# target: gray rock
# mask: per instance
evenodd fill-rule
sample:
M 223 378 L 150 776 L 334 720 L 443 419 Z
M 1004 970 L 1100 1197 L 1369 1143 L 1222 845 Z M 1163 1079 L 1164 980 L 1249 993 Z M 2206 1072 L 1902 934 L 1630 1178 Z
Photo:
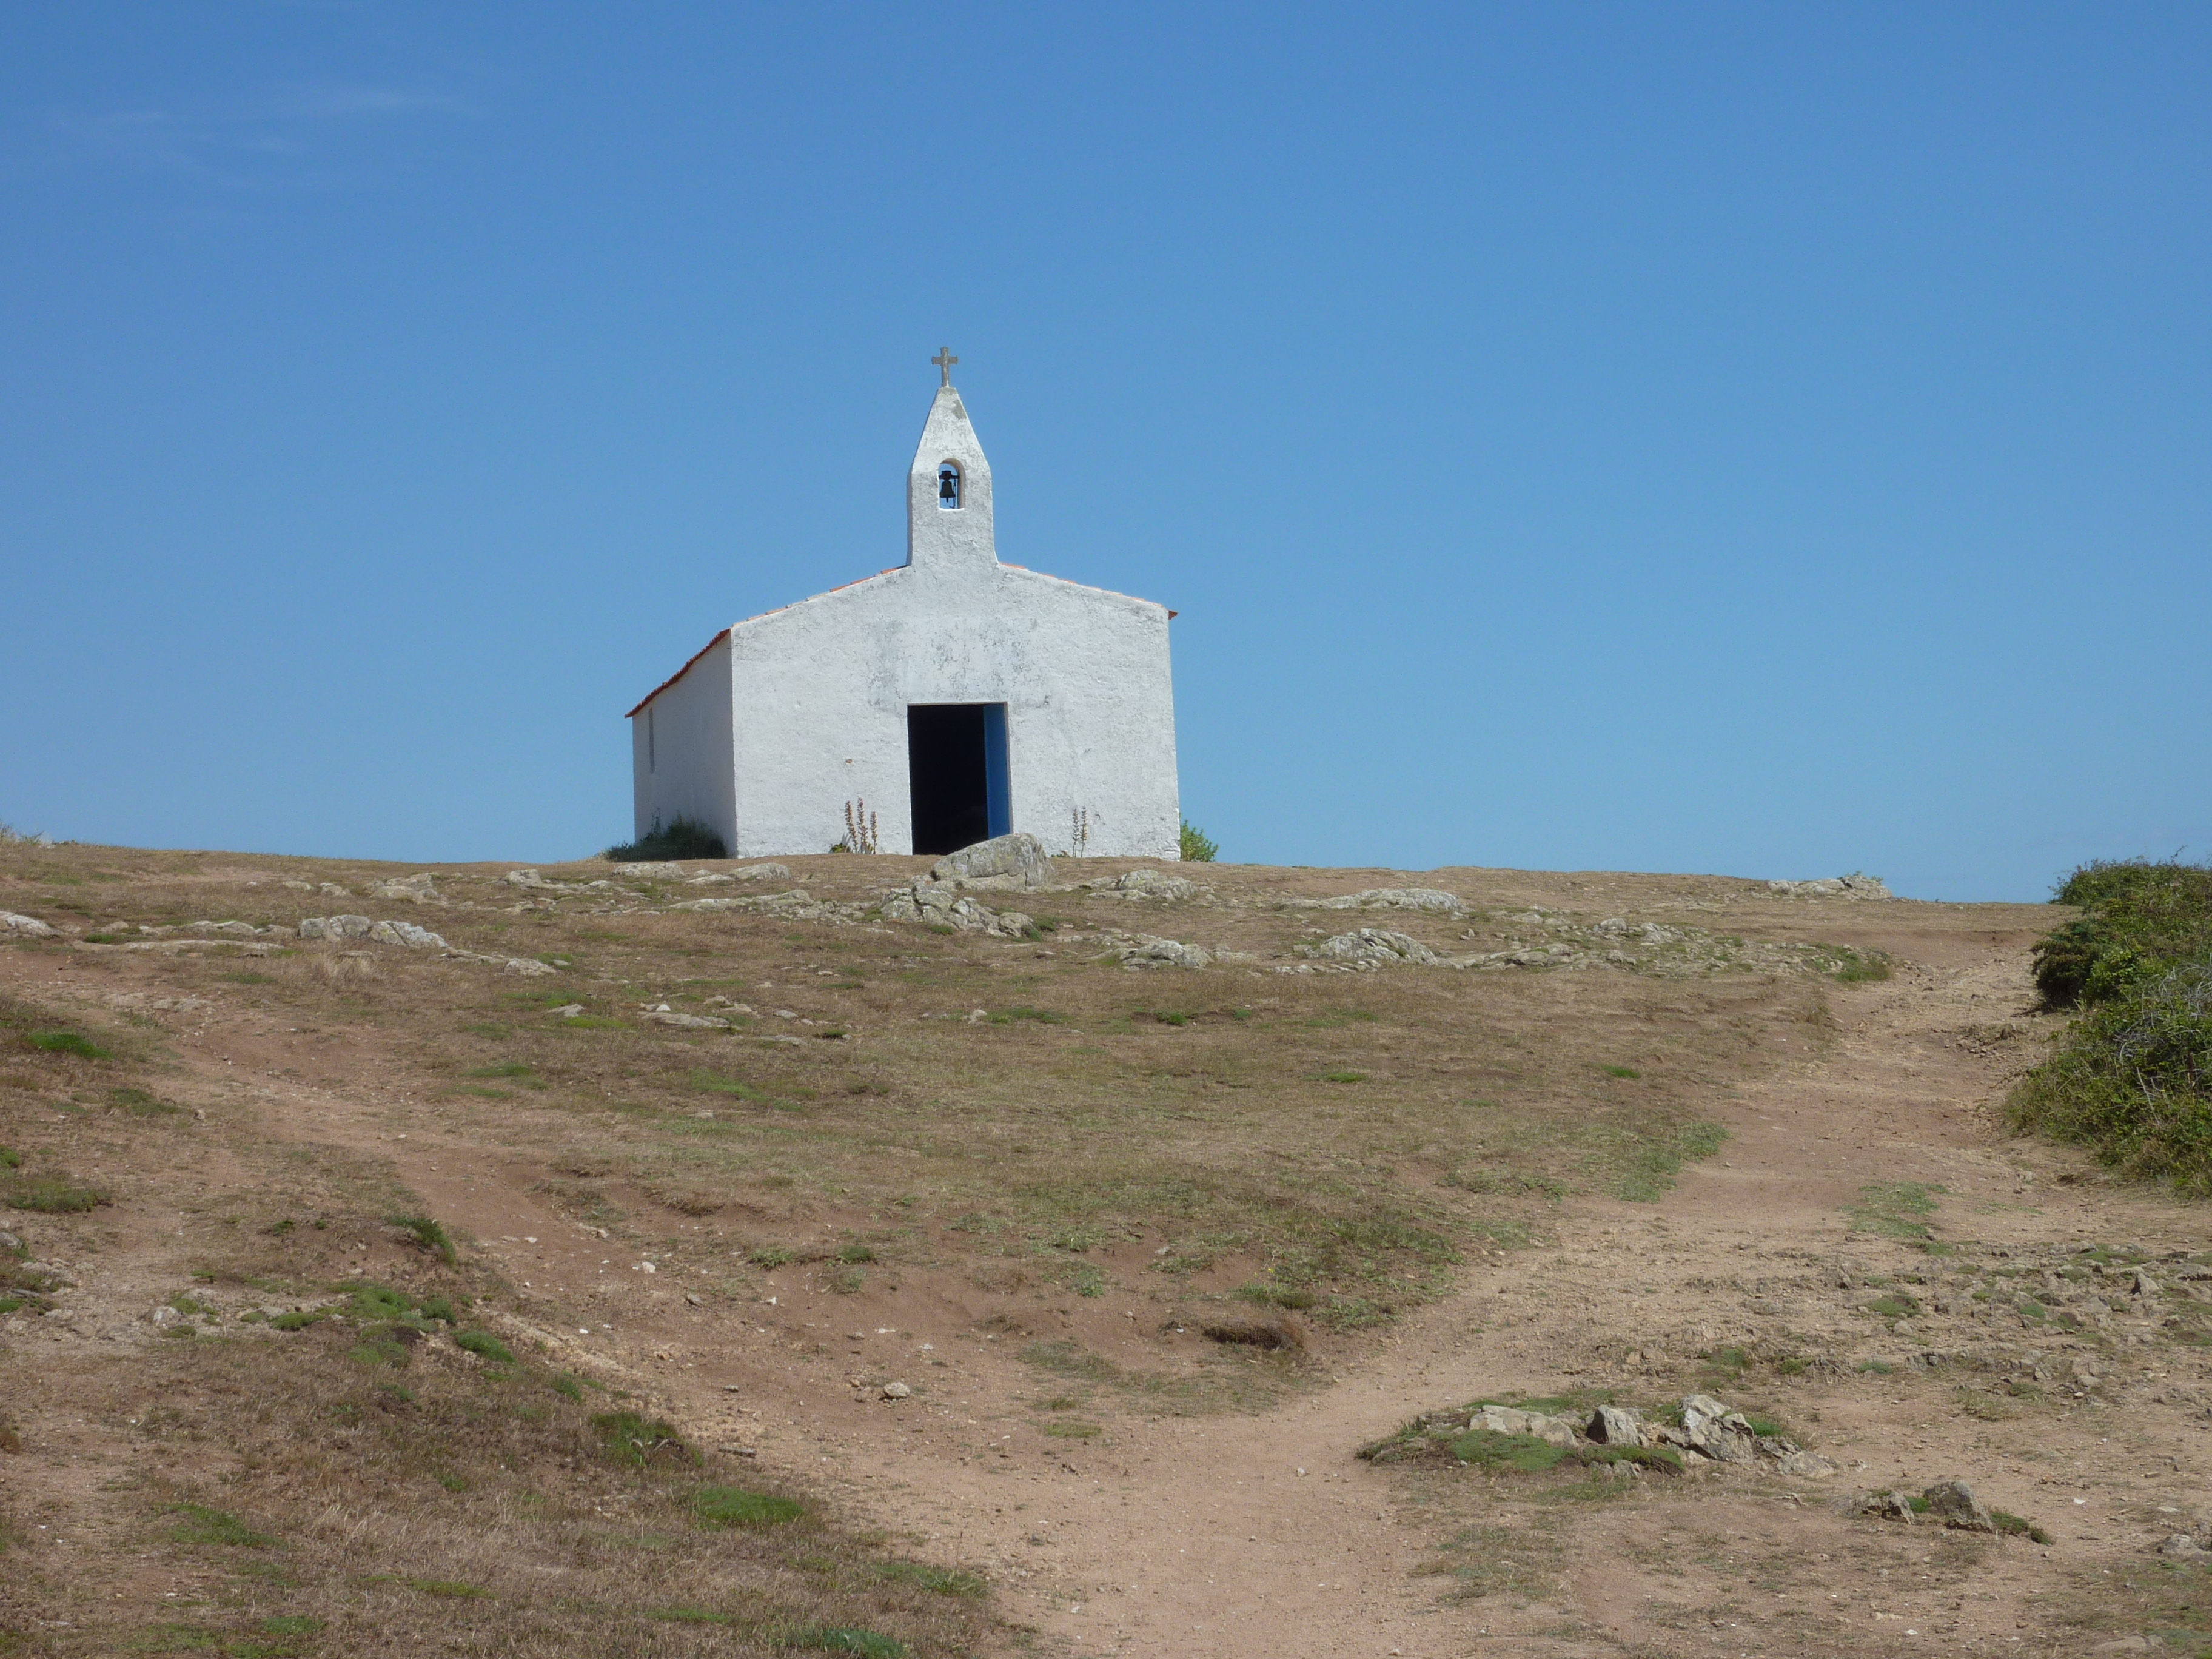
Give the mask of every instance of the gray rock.
M 669 1026 L 687 1029 L 731 1030 L 732 1026 L 729 1020 L 673 1012 L 664 1007 L 643 1014 L 641 1018 L 647 1021 Z
M 506 883 L 525 888 L 540 888 L 554 884 L 547 882 L 536 868 L 526 868 L 509 871 L 503 878 Z
M 360 915 L 344 915 L 329 917 L 314 917 L 303 920 L 300 925 L 299 936 L 304 939 L 343 940 L 367 938 L 376 923 L 369 917 Z
M 1856 1492 L 1832 1501 L 1829 1507 L 1833 1511 L 1842 1515 L 1899 1521 L 1910 1525 L 1917 1518 L 1912 1508 L 1911 1495 L 1899 1488 L 1881 1491 Z
M 1598 1443 L 1618 1446 L 1638 1446 L 1643 1443 L 1643 1426 L 1638 1413 L 1630 1409 L 1610 1406 L 1601 1406 L 1594 1412 L 1586 1426 L 1587 1437 Z
M 929 879 L 958 888 L 1033 890 L 1050 884 L 1053 866 L 1040 841 L 1028 832 L 1017 832 L 974 844 L 940 859 L 930 870 Z
M 1711 1395 L 1695 1394 L 1685 1397 L 1681 1403 L 1684 1421 L 1682 1432 L 1692 1449 L 1717 1462 L 1749 1464 L 1756 1458 L 1756 1437 L 1748 1422 Z
M 2206 1553 L 2197 1539 L 2189 1534 L 2175 1534 L 2170 1535 L 2159 1545 L 2157 1552 L 2160 1556 L 2187 1560 L 2199 1559 Z
M 884 1385 L 881 1391 L 883 1398 L 889 1401 L 901 1401 L 909 1398 L 913 1392 L 909 1386 L 902 1382 L 895 1381 Z
M 1184 878 L 1148 867 L 1133 870 L 1118 876 L 1101 878 L 1080 884 L 1085 890 L 1109 896 L 1167 901 L 1186 900 L 1198 896 L 1202 890 L 1196 884 Z
M 1770 890 L 1789 896 L 1835 896 L 1855 899 L 1891 899 L 1894 897 L 1881 879 L 1856 872 L 1844 877 L 1802 881 L 1771 881 L 1766 884 Z
M 52 926 L 36 918 L 0 910 L 0 937 L 49 938 L 56 936 L 56 931 Z
M 22 1240 L 12 1232 L 0 1231 L 0 1250 L 11 1253 L 21 1250 L 23 1247 Z
M 1933 1484 L 1923 1493 L 1929 1517 L 1953 1528 L 1993 1533 L 1996 1530 L 1993 1517 L 1966 1482 L 1954 1479 Z
M 1464 908 L 1464 902 L 1457 896 L 1441 890 L 1415 888 L 1408 889 L 1373 889 L 1320 900 L 1291 900 L 1291 908 L 1395 908 L 1455 915 Z
M 574 1018 L 582 1016 L 586 1012 L 586 1006 L 580 1003 L 571 1003 L 549 1011 L 553 1014 L 564 1018 Z
M 1788 1476 L 1820 1479 L 1831 1477 L 1839 1472 L 1839 1465 L 1820 1455 L 1799 1449 L 1793 1448 L 1775 1456 L 1777 1472 Z
M 1201 947 L 1170 939 L 1140 936 L 1136 943 L 1121 948 L 1116 954 L 1124 966 L 1132 968 L 1174 967 L 1200 969 L 1212 965 L 1212 956 Z
M 439 935 L 410 922 L 381 921 L 374 923 L 368 935 L 374 942 L 398 945 L 410 948 L 447 948 L 447 942 Z
M 1468 1422 L 1468 1430 L 1528 1435 L 1560 1447 L 1573 1447 L 1580 1440 L 1573 1425 L 1565 1419 L 1545 1413 L 1488 1404 L 1474 1413 Z
M 393 901 L 441 904 L 447 902 L 434 888 L 431 876 L 425 872 L 407 878 L 375 884 L 370 890 L 372 896 Z
M 1299 947 L 1299 953 L 1310 958 L 1367 971 L 1387 965 L 1435 963 L 1436 953 L 1419 941 L 1400 933 L 1364 927 L 1351 933 L 1333 936 L 1314 945 Z

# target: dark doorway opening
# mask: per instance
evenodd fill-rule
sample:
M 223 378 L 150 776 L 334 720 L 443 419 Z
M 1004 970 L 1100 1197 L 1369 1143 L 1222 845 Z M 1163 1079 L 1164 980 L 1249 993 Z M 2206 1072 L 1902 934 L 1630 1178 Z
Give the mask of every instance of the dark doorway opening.
M 1005 704 L 911 705 L 908 708 L 908 750 L 914 853 L 924 855 L 940 855 L 1009 831 L 1011 820 Z

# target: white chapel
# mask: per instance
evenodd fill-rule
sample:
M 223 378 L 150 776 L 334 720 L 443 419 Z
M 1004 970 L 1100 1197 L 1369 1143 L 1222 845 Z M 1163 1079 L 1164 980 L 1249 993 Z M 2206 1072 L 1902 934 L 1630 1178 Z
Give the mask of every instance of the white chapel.
M 727 628 L 631 711 L 635 833 L 686 818 L 716 832 L 735 858 L 821 853 L 847 841 L 854 822 L 882 853 L 939 854 L 1011 831 L 1028 831 L 1054 853 L 1176 859 L 1180 819 L 1167 610 L 1160 605 L 1001 563 L 994 544 L 992 473 L 950 372 L 957 358 L 939 351 L 940 382 L 908 477 L 908 555 L 902 565 Z

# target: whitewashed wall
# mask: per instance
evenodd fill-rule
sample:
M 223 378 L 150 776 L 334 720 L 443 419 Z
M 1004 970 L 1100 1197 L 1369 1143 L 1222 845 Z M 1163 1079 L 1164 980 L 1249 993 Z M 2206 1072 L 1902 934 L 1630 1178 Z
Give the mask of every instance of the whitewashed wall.
M 658 822 L 665 825 L 681 816 L 713 828 L 735 854 L 739 832 L 734 791 L 730 646 L 725 636 L 712 643 L 677 679 L 657 693 L 632 716 L 635 830 L 641 837 Z

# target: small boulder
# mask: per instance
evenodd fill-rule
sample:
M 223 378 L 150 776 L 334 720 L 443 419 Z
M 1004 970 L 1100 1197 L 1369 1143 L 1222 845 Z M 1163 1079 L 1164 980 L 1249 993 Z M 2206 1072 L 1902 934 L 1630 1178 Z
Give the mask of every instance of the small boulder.
M 1052 864 L 1038 838 L 1026 832 L 1017 832 L 973 844 L 940 859 L 931 869 L 928 879 L 958 888 L 1033 890 L 1048 884 L 1052 878 Z
M 1579 1443 L 1574 1426 L 1564 1419 L 1544 1413 L 1488 1404 L 1473 1414 L 1468 1422 L 1468 1431 L 1486 1431 L 1504 1434 L 1528 1435 L 1554 1445 L 1571 1448 Z
M 1955 1479 L 1933 1484 L 1922 1494 L 1929 1517 L 1956 1529 L 1994 1533 L 1997 1528 L 1989 1509 L 1981 1503 L 1968 1483 Z
M 1124 966 L 1132 968 L 1170 967 L 1203 969 L 1212 965 L 1212 955 L 1198 945 L 1163 939 L 1141 936 L 1136 944 L 1121 949 L 1117 954 Z
M 1910 1495 L 1900 1489 L 1855 1493 L 1835 1506 L 1848 1514 L 1900 1522 L 1910 1524 L 1917 1518 Z
M 1756 1436 L 1748 1422 L 1711 1395 L 1696 1393 L 1682 1400 L 1683 1432 L 1692 1448 L 1714 1461 L 1749 1464 L 1756 1458 Z
M 2193 1561 L 2202 1559 L 2206 1553 L 2197 1539 L 2189 1534 L 2172 1534 L 2160 1544 L 2157 1553 L 2162 1557 Z
M 1601 1406 L 1594 1412 L 1586 1426 L 1587 1437 L 1597 1443 L 1615 1446 L 1639 1446 L 1643 1439 L 1643 1428 L 1638 1413 L 1630 1409 L 1610 1406 Z
M 902 1382 L 895 1381 L 884 1385 L 881 1390 L 882 1397 L 887 1401 L 902 1401 L 910 1397 L 913 1392 L 909 1386 Z
M 0 937 L 49 938 L 55 936 L 56 931 L 51 925 L 33 917 L 0 910 Z

